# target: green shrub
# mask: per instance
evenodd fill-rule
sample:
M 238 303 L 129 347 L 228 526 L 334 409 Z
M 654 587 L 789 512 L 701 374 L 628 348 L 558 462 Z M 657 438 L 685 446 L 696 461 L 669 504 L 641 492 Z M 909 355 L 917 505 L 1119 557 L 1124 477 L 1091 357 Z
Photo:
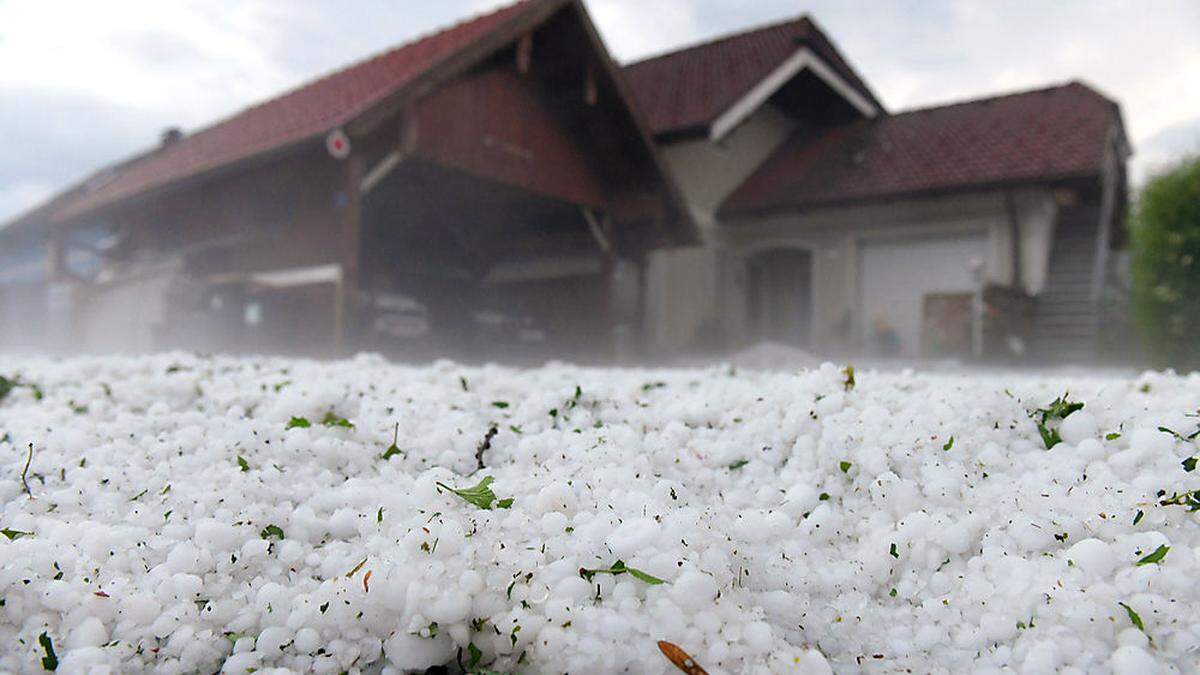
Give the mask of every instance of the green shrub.
M 1150 354 L 1157 365 L 1189 370 L 1200 368 L 1200 156 L 1183 162 L 1174 168 L 1151 179 L 1142 190 L 1135 207 L 1132 221 L 1134 308 L 1137 325 Z

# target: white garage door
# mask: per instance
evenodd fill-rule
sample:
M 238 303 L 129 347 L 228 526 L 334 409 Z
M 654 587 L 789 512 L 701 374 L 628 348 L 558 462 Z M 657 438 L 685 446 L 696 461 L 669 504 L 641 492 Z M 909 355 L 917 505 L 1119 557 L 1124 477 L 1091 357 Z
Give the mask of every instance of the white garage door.
M 900 355 L 913 356 L 921 354 L 922 308 L 926 295 L 941 293 L 971 293 L 975 287 L 971 260 L 986 261 L 989 241 L 985 232 L 949 236 L 892 238 L 864 241 L 860 247 L 861 330 L 873 352 L 886 351 L 881 345 L 890 343 Z M 880 340 L 880 333 L 886 333 L 891 336 Z

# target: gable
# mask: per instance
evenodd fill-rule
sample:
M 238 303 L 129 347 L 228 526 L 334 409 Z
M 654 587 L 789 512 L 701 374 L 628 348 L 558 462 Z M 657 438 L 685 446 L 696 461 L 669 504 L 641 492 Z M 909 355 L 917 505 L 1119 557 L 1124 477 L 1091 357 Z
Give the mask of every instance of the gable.
M 658 137 L 709 135 L 715 122 L 740 104 L 745 108 L 734 116 L 743 119 L 805 68 L 827 81 L 837 81 L 842 95 L 852 97 L 862 108 L 882 112 L 883 107 L 863 81 L 811 19 L 802 18 L 730 36 L 628 65 L 622 70 L 652 131 Z

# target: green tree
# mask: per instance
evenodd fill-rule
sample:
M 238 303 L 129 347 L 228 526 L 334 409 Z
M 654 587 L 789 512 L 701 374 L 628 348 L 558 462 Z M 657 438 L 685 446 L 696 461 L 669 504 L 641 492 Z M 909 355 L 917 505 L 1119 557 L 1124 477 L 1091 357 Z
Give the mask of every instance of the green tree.
M 1134 249 L 1133 261 L 1134 309 L 1137 325 L 1151 356 L 1159 365 L 1189 370 L 1200 368 L 1200 157 L 1194 157 L 1151 179 L 1142 190 L 1134 210 L 1132 233 Z

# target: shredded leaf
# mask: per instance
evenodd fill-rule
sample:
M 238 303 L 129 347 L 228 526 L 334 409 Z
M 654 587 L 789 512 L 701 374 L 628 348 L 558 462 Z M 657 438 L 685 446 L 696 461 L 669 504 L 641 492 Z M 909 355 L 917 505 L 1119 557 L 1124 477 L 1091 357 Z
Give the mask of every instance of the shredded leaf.
M 947 442 L 944 444 L 942 449 L 945 451 L 951 450 L 954 444 L 955 440 L 954 436 L 950 436 Z
M 278 526 L 274 524 L 269 524 L 261 531 L 260 535 L 262 539 L 269 539 L 272 537 L 276 537 L 279 539 L 285 539 L 284 531 Z
M 44 655 L 41 660 L 42 666 L 45 670 L 54 671 L 58 668 L 58 660 L 54 648 L 52 640 L 45 631 L 38 636 L 38 642 L 42 647 L 44 651 Z
M 848 473 L 848 472 L 852 466 L 852 463 L 847 461 L 842 461 L 839 463 L 839 467 L 842 473 Z
M 339 427 L 352 429 L 356 426 L 347 419 L 336 415 L 332 412 L 327 412 L 322 421 L 322 425 L 329 427 Z
M 1151 564 L 1157 564 L 1161 562 L 1169 551 L 1170 547 L 1166 545 L 1160 545 L 1156 550 L 1137 561 L 1136 565 L 1141 566 Z
M 248 463 L 243 457 L 239 455 L 236 459 L 237 464 L 242 472 L 247 472 L 251 469 Z
M 1178 432 L 1164 426 L 1158 426 L 1157 430 L 1171 435 L 1181 442 L 1189 442 L 1197 437 L 1200 433 L 1200 428 L 1189 435 L 1185 436 Z
M 744 459 L 740 459 L 733 462 L 728 466 L 729 470 L 737 470 L 742 468 L 748 464 L 749 460 Z
M 1186 472 L 1192 472 L 1196 469 L 1198 457 L 1190 457 L 1183 460 L 1181 463 L 1183 467 Z
M 1084 403 L 1069 401 L 1069 392 L 1054 400 L 1048 407 L 1035 410 L 1030 415 L 1035 417 L 1035 423 L 1042 440 L 1048 450 L 1062 441 L 1057 428 L 1050 428 L 1049 423 L 1056 420 L 1060 421 L 1084 407 Z
M 1124 608 L 1132 624 L 1144 633 L 1145 631 L 1145 626 L 1139 614 L 1128 605 L 1122 602 L 1118 602 L 1119 605 Z
M 474 669 L 479 663 L 482 657 L 482 651 L 472 643 L 468 643 L 468 651 L 470 659 L 467 665 L 468 670 Z
M 1170 496 L 1160 500 L 1159 505 L 1164 506 L 1176 505 L 1186 507 L 1189 512 L 1193 512 L 1200 511 L 1200 490 L 1196 490 L 1191 492 L 1175 493 Z
M 20 531 L 9 528 L 0 529 L 0 534 L 2 534 L 11 541 L 13 541 L 22 537 L 33 536 L 33 532 Z
M 842 372 L 844 379 L 843 384 L 844 390 L 848 392 L 853 390 L 856 386 L 855 371 L 854 365 L 847 365 Z
M 357 564 L 346 574 L 346 578 L 351 578 L 365 565 L 369 558 L 365 558 Z
M 596 574 L 610 574 L 616 576 L 627 573 L 639 580 L 651 585 L 659 585 L 667 582 L 663 580 L 648 574 L 640 570 L 626 566 L 622 560 L 617 560 L 613 565 L 608 568 L 600 568 L 594 569 L 580 568 L 579 573 L 581 577 L 590 582 Z
M 285 428 L 286 431 L 295 428 L 311 428 L 311 422 L 305 417 L 292 416 Z
M 391 457 L 404 454 L 402 450 L 398 447 L 398 424 L 397 422 L 394 428 L 393 442 L 384 452 L 380 458 L 387 462 Z
M 499 508 L 509 508 L 513 503 L 513 499 L 509 498 L 501 500 L 496 504 L 497 497 L 489 485 L 495 480 L 490 476 L 486 476 L 475 487 L 460 489 L 456 489 L 438 481 L 437 486 L 450 492 L 481 509 L 491 510 L 494 503 Z

